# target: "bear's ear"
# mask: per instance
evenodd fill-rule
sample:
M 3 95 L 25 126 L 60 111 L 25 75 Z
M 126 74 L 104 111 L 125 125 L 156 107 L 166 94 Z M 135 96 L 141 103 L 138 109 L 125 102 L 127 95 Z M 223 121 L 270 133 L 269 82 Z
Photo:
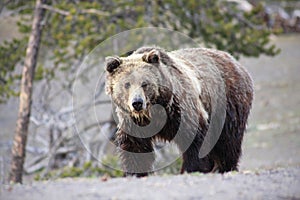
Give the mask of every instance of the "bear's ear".
M 144 62 L 155 64 L 159 63 L 159 51 L 156 50 L 152 50 L 152 51 L 145 53 L 142 58 Z
M 110 74 L 111 73 L 117 68 L 121 65 L 122 61 L 119 57 L 107 57 L 105 58 L 106 66 L 106 72 L 107 70 Z

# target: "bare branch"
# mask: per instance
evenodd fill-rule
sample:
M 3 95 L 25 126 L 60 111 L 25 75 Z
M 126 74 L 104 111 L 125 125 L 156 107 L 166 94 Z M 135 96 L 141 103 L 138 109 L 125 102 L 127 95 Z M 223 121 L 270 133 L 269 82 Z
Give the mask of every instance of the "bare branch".
M 26 149 L 26 151 L 33 154 L 46 154 L 47 150 L 44 148 L 40 148 L 32 146 L 28 146 L 27 144 Z
M 95 127 L 97 127 L 103 125 L 107 123 L 116 123 L 112 120 L 114 119 L 107 119 L 109 120 L 105 120 L 103 121 L 90 124 L 83 128 L 82 132 L 85 132 Z
M 61 147 L 57 150 L 56 155 L 63 154 L 68 154 L 66 153 L 74 152 L 78 150 L 78 147 L 74 146 L 67 146 L 65 147 Z
M 48 160 L 44 158 L 47 158 L 47 154 L 43 154 L 43 155 L 36 157 L 31 161 L 32 162 L 28 164 L 24 167 L 24 171 L 28 174 L 30 174 L 39 170 L 46 167 L 48 163 Z
M 49 152 L 48 153 L 46 161 L 47 159 L 47 165 L 44 172 L 43 171 L 42 177 L 44 177 L 50 170 L 54 162 L 54 159 L 57 151 L 60 146 L 63 142 L 65 138 L 64 136 L 60 136 L 54 143 Z
M 58 13 L 59 14 L 66 16 L 70 15 L 70 13 L 71 12 L 67 11 L 53 7 L 48 5 L 42 4 L 40 7 L 47 10 Z M 79 10 L 79 13 L 82 14 L 95 14 L 101 16 L 109 16 L 109 13 L 107 12 L 102 11 L 95 9 L 85 9 L 83 10 Z
M 23 6 L 21 6 L 13 10 L 9 10 L 8 12 L 4 13 L 3 14 L 3 15 L 4 17 L 13 15 L 18 13 L 24 10 L 29 9 L 34 9 L 34 7 L 33 6 L 25 5 Z M 0 12 L 1 14 L 3 13 L 1 13 L 4 7 L 10 3 L 10 1 L 7 1 L 7 3 L 5 3 L 2 5 L 0 5 Z
M 47 167 L 49 163 L 49 159 L 48 154 L 50 152 L 44 152 L 44 154 L 37 156 L 35 156 L 31 162 L 26 165 L 24 170 L 25 170 L 26 173 L 30 174 Z M 61 154 L 65 154 L 76 151 L 78 147 L 72 146 L 68 147 L 61 147 L 55 151 L 54 156 Z M 42 151 L 44 150 L 40 150 L 38 151 Z
M 109 13 L 107 12 L 102 11 L 95 9 L 86 9 L 81 11 L 80 12 L 80 13 L 89 14 L 94 14 L 102 16 L 109 16 Z
M 261 25 L 256 25 L 251 22 L 245 18 L 242 14 L 239 14 L 234 12 L 228 11 L 229 13 L 230 14 L 236 18 L 236 19 L 242 23 L 243 23 L 247 26 L 253 29 L 258 30 L 263 30 L 267 28 Z
M 111 104 L 111 100 L 98 100 L 94 102 L 94 105 L 105 104 Z
M 62 15 L 67 16 L 71 13 L 70 12 L 60 9 L 44 4 L 41 4 L 40 7 L 47 10 L 54 12 L 55 12 Z

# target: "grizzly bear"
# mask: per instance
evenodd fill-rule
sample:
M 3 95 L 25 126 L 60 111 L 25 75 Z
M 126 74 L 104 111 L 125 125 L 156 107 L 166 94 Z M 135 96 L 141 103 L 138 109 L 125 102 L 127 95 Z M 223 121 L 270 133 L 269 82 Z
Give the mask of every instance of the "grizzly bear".
M 217 50 L 202 48 L 189 48 L 169 52 L 159 47 L 142 47 L 125 57 L 106 57 L 106 92 L 111 98 L 117 115 L 118 129 L 115 142 L 118 147 L 125 175 L 146 176 L 149 172 L 153 172 L 153 164 L 155 160 L 153 143 L 158 140 L 168 142 L 175 142 L 182 153 L 183 162 L 181 172 L 218 172 L 222 173 L 238 169 L 238 165 L 243 137 L 246 128 L 246 124 L 253 98 L 253 87 L 252 80 L 248 72 L 228 53 Z

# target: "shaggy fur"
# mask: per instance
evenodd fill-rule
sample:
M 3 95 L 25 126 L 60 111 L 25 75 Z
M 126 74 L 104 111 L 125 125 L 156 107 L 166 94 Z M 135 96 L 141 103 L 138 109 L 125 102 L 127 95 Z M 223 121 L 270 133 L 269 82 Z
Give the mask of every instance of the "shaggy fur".
M 119 120 L 116 143 L 119 147 L 124 170 L 128 174 L 133 174 L 139 176 L 144 176 L 151 172 L 154 159 L 153 141 L 157 139 L 165 141 L 174 141 L 183 154 L 183 163 L 181 172 L 212 172 L 217 171 L 221 173 L 233 170 L 237 170 L 243 136 L 253 97 L 253 88 L 252 81 L 247 71 L 231 56 L 227 53 L 220 51 L 202 48 L 185 49 L 169 52 L 157 47 L 142 47 L 126 57 L 109 57 L 106 64 L 107 76 L 106 91 L 111 97 L 116 106 L 116 110 Z M 199 152 L 202 144 L 211 123 L 213 106 L 212 100 L 219 97 L 226 109 L 225 120 L 220 137 L 210 152 L 205 157 L 199 158 Z M 142 110 L 138 112 L 133 108 L 132 103 L 137 96 L 144 101 Z M 149 136 L 151 130 L 139 128 L 147 126 L 152 123 L 161 128 L 156 134 Z M 151 108 L 157 104 L 161 105 L 166 113 L 166 120 L 163 119 L 162 111 L 151 112 Z M 223 83 L 225 92 L 222 97 L 220 92 Z

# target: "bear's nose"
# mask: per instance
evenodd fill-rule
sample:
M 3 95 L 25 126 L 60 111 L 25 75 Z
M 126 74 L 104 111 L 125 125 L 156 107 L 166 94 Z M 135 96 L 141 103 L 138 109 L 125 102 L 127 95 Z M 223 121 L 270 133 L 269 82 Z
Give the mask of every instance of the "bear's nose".
M 142 110 L 143 106 L 143 99 L 141 98 L 136 98 L 134 99 L 133 100 L 132 105 L 135 110 L 138 111 Z

